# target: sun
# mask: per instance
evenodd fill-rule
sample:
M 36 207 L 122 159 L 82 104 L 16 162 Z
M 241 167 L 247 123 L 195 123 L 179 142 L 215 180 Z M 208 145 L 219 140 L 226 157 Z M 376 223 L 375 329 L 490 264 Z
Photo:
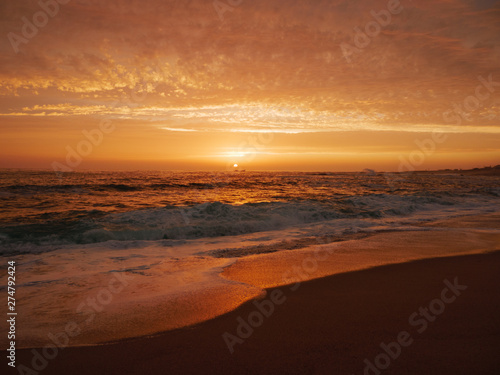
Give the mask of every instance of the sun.
M 239 167 L 238 166 L 238 164 L 236 163 L 232 166 L 235 168 Z

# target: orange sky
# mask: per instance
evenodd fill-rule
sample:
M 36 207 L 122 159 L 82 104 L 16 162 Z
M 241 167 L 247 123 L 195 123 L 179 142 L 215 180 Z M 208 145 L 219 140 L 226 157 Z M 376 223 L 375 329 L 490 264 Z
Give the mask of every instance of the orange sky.
M 369 168 L 378 170 L 460 168 L 500 164 L 500 2 L 492 0 L 390 1 L 311 0 L 169 1 L 164 0 L 68 1 L 42 0 L 43 8 L 37 1 L 1 2 L 0 113 L 0 167 L 16 168 L 225 170 L 235 162 L 248 170 L 310 170 L 353 171 Z

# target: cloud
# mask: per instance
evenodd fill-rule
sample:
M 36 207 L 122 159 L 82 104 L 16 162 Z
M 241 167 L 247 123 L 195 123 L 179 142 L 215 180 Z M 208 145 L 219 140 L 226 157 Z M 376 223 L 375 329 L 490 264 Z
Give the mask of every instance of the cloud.
M 454 0 L 444 1 L 401 1 L 403 12 L 391 15 L 391 21 L 347 62 L 341 48 L 342 42 L 355 46 L 356 27 L 362 30 L 374 19 L 373 13 L 387 12 L 387 1 L 307 0 L 263 0 L 245 1 L 220 21 L 211 1 L 122 0 L 111 2 L 89 0 L 61 5 L 58 14 L 16 53 L 5 38 L 1 48 L 0 67 L 0 95 L 10 100 L 8 106 L 0 107 L 3 116 L 109 116 L 144 119 L 146 124 L 163 121 L 172 129 L 183 128 L 188 121 L 203 122 L 206 129 L 227 129 L 224 125 L 233 126 L 233 131 L 265 131 L 302 132 L 362 129 L 406 129 L 411 132 L 436 126 L 443 128 L 454 126 L 443 119 L 443 113 L 473 94 L 480 76 L 492 75 L 500 81 L 499 2 Z M 36 1 L 2 3 L 1 36 L 13 32 L 22 35 L 23 16 L 31 20 L 40 7 Z M 499 124 L 497 92 L 473 114 L 474 123 L 464 123 L 463 131 L 490 131 Z
M 186 132 L 193 132 L 197 130 L 192 129 L 177 128 L 161 127 L 161 128 L 161 129 L 169 131 L 173 131 Z

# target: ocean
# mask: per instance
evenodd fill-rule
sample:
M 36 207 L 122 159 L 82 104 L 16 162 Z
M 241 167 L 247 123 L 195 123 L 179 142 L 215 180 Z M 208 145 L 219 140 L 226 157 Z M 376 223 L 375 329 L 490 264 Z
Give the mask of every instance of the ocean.
M 67 245 L 97 243 L 108 241 L 157 240 L 184 240 L 238 235 L 325 223 L 332 230 L 364 231 L 376 226 L 393 226 L 466 214 L 490 212 L 497 208 L 500 194 L 500 177 L 462 175 L 458 174 L 416 173 L 401 175 L 350 173 L 230 172 L 226 173 L 192 172 L 83 172 L 67 173 L 62 177 L 52 172 L 4 170 L 0 174 L 0 242 L 2 255 L 30 252 L 50 251 Z
M 220 315 L 261 294 L 262 288 L 226 277 L 222 274 L 239 260 L 258 261 L 265 259 L 261 273 L 271 272 L 273 259 L 333 242 L 354 240 L 380 232 L 412 232 L 430 230 L 421 224 L 470 215 L 500 212 L 500 177 L 452 173 L 422 172 L 399 175 L 376 173 L 227 172 L 223 173 L 138 171 L 134 172 L 77 172 L 58 175 L 50 171 L 3 170 L 0 174 L 0 254 L 4 260 L 0 272 L 6 274 L 8 261 L 16 261 L 20 346 L 42 345 L 68 322 L 77 322 L 83 329 L 70 345 L 93 344 L 119 338 L 138 336 L 185 326 Z M 408 258 L 386 254 L 375 262 L 403 261 Z M 355 259 L 355 251 L 342 253 L 342 259 Z M 149 316 L 149 321 L 137 323 L 139 316 Z M 100 301 L 99 309 L 93 305 L 89 301 Z M 411 257 L 429 256 L 424 252 Z

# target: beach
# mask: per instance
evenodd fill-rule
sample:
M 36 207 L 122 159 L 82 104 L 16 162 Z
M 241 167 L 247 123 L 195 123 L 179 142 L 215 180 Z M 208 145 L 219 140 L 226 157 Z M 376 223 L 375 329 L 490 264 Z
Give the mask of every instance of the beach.
M 363 374 L 366 359 L 373 363 L 376 356 L 383 352 L 379 344 L 394 342 L 401 331 L 407 331 L 414 341 L 407 347 L 403 347 L 400 354 L 383 373 L 390 374 L 495 374 L 500 370 L 499 350 L 500 346 L 500 301 L 498 297 L 500 256 L 498 252 L 417 261 L 340 274 L 303 283 L 295 292 L 286 287 L 279 288 L 287 298 L 243 343 L 236 345 L 232 355 L 222 337 L 225 332 L 236 332 L 239 317 L 247 317 L 257 309 L 253 303 L 247 302 L 234 311 L 209 321 L 187 328 L 171 331 L 155 336 L 123 341 L 107 345 L 62 349 L 55 359 L 49 361 L 43 372 L 53 374 L 138 374 L 151 373 L 196 374 Z M 408 321 L 411 314 L 440 296 L 445 280 L 453 282 L 454 278 L 467 287 L 421 334 Z M 18 352 L 20 363 L 29 365 L 34 355 L 29 349 Z M 143 324 L 147 324 L 148 316 L 145 312 Z
M 372 374 L 385 373 L 451 373 L 488 373 L 498 363 L 488 355 L 498 349 L 497 263 L 500 246 L 500 219 L 498 176 L 464 176 L 457 174 L 416 173 L 388 181 L 385 174 L 256 172 L 230 174 L 150 172 L 138 173 L 76 173 L 63 183 L 48 172 L 5 172 L 1 186 L 5 207 L 0 223 L 0 252 L 5 261 L 0 271 L 3 280 L 15 272 L 15 310 L 15 323 L 3 321 L 4 331 L 15 329 L 15 339 L 0 336 L 0 350 L 15 348 L 15 373 L 142 374 L 146 372 L 255 374 L 324 373 Z M 8 261 L 15 265 L 15 271 L 7 269 Z
M 51 348 L 23 349 L 17 351 L 18 365 L 48 374 L 135 374 L 168 372 L 174 374 L 347 374 L 496 374 L 500 368 L 498 353 L 500 346 L 500 302 L 498 298 L 500 254 L 499 214 L 491 214 L 443 220 L 422 225 L 439 231 L 387 232 L 349 241 L 325 243 L 311 248 L 253 255 L 242 258 L 223 270 L 223 278 L 264 290 L 232 311 L 200 323 L 160 333 L 95 345 L 71 347 L 73 338 L 58 334 Z M 154 327 L 162 316 L 152 307 L 144 310 L 136 324 Z M 129 330 L 125 321 L 115 321 L 116 329 Z

